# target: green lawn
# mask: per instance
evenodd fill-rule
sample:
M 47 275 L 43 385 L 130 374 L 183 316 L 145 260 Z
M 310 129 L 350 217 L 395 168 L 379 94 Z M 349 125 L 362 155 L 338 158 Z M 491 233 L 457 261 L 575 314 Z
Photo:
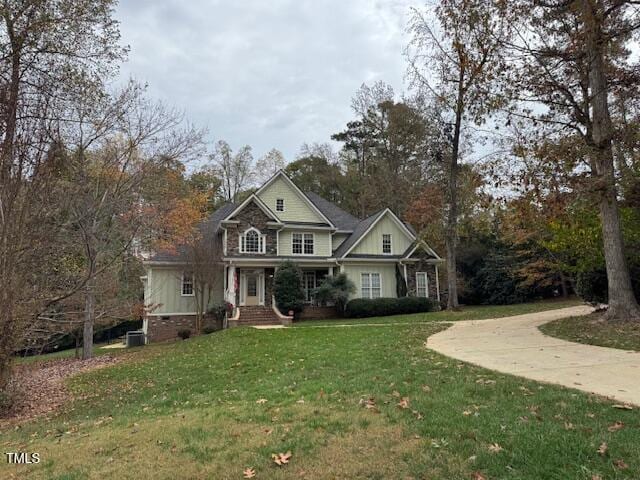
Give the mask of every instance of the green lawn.
M 566 300 L 550 300 L 512 305 L 472 306 L 463 307 L 458 311 L 444 311 L 404 315 L 353 319 L 313 320 L 302 321 L 295 324 L 296 327 L 304 327 L 364 324 L 384 324 L 430 322 L 451 322 L 463 320 L 498 318 L 574 306 L 584 304 L 580 299 L 568 299 Z
M 631 479 L 640 477 L 640 417 L 637 410 L 616 409 L 610 402 L 572 390 L 541 384 L 485 370 L 443 357 L 423 347 L 428 336 L 446 326 L 434 323 L 384 328 L 300 328 L 273 330 L 233 329 L 172 344 L 150 346 L 129 356 L 122 364 L 74 377 L 69 385 L 80 398 L 57 417 L 1 432 L 3 451 L 39 452 L 43 461 L 38 465 L 15 467 L 0 463 L 0 478 L 33 479 L 241 479 L 245 468 L 254 467 L 257 479 L 329 479 L 587 479 Z M 271 454 L 292 451 L 291 463 L 280 468 L 271 461 Z M 597 451 L 605 443 L 606 453 Z
M 541 326 L 540 329 L 545 334 L 575 342 L 629 350 L 633 350 L 640 351 L 640 324 L 636 323 L 623 323 L 615 324 L 602 322 L 600 314 L 595 313 L 590 315 L 581 317 L 575 317 L 554 321 Z

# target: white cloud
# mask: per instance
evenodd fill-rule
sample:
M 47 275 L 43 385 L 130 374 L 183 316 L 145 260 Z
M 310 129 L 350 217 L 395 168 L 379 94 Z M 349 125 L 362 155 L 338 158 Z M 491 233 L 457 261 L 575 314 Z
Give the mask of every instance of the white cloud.
M 258 157 L 274 147 L 283 151 L 287 160 L 291 160 L 303 142 L 325 142 L 351 119 L 350 98 L 362 82 L 385 81 L 393 85 L 397 92 L 402 91 L 405 68 L 402 50 L 406 42 L 404 27 L 410 4 L 409 0 L 372 1 L 368 0 L 271 0 L 190 0 L 122 0 L 117 12 L 124 42 L 132 47 L 129 60 L 122 70 L 122 77 L 132 77 L 149 83 L 151 96 L 186 111 L 188 118 L 200 126 L 208 127 L 211 139 L 226 139 L 235 149 L 246 143 L 254 147 L 254 154 Z

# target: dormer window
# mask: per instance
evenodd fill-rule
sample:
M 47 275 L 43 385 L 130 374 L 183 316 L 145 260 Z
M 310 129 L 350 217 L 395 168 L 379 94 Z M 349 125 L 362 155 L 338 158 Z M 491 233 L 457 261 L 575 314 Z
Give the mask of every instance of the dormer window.
M 265 253 L 265 240 L 264 236 L 256 229 L 252 227 L 246 231 L 240 237 L 240 253 L 254 253 L 261 254 Z
M 285 210 L 285 202 L 283 198 L 277 198 L 276 201 L 276 211 L 279 212 L 284 212 Z
M 383 254 L 388 255 L 392 254 L 392 238 L 391 234 L 383 234 L 382 237 L 382 252 Z

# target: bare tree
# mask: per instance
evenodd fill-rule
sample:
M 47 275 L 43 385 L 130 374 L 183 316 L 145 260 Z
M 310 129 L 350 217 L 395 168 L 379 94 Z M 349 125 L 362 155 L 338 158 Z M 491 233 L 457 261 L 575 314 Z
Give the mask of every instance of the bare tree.
M 253 158 L 251 147 L 247 146 L 242 147 L 235 155 L 228 143 L 223 140 L 219 140 L 216 145 L 214 152 L 211 156 L 211 159 L 216 166 L 219 174 L 222 179 L 222 192 L 225 200 L 231 202 L 236 202 L 240 193 L 250 187 L 254 181 Z
M 276 173 L 286 167 L 287 163 L 282 152 L 275 148 L 273 148 L 256 162 L 255 172 L 255 176 L 258 184 L 262 184 L 272 177 Z
M 459 212 L 457 195 L 458 169 L 462 133 L 465 122 L 472 120 L 479 124 L 485 122 L 489 113 L 498 106 L 501 97 L 491 90 L 505 68 L 502 55 L 502 41 L 509 36 L 509 24 L 504 15 L 499 14 L 503 3 L 484 0 L 441 0 L 436 8 L 424 10 L 413 9 L 409 29 L 412 38 L 406 52 L 409 62 L 409 74 L 413 85 L 440 104 L 444 115 L 450 116 L 452 129 L 447 166 L 447 217 L 445 233 L 448 289 L 448 308 L 458 308 L 456 252 L 458 239 L 457 226 Z
M 0 332 L 0 392 L 8 379 L 10 356 L 33 318 L 50 299 L 46 278 L 41 275 L 43 258 L 54 249 L 51 240 L 57 238 L 60 227 L 56 219 L 55 199 L 59 192 L 59 170 L 65 159 L 61 129 L 68 123 L 66 114 L 78 91 L 88 87 L 98 87 L 114 73 L 116 62 L 125 57 L 126 51 L 118 46 L 119 37 L 118 24 L 112 17 L 114 1 L 110 0 L 17 0 L 0 2 Z
M 216 225 L 209 221 L 205 221 L 201 224 L 189 245 L 186 248 L 193 281 L 194 294 L 196 303 L 196 333 L 202 333 L 205 315 L 212 307 L 216 307 L 215 302 L 215 291 L 221 291 L 224 280 L 224 269 L 222 261 L 222 245 L 220 234 L 216 232 Z
M 77 289 L 82 288 L 84 299 L 83 359 L 91 358 L 96 311 L 97 279 L 115 266 L 131 248 L 134 241 L 140 242 L 145 233 L 154 231 L 151 225 L 159 219 L 151 215 L 144 194 L 144 186 L 148 176 L 156 172 L 156 164 L 187 159 L 200 152 L 202 132 L 187 126 L 182 129 L 183 117 L 179 112 L 151 102 L 145 98 L 143 88 L 133 82 L 115 95 L 102 94 L 100 98 L 90 97 L 91 101 L 78 104 L 75 109 L 77 122 L 67 136 L 75 142 L 70 146 L 65 199 L 62 206 L 66 219 L 66 238 L 71 241 L 70 251 L 81 245 L 82 273 L 78 279 Z M 63 293 L 63 298 L 70 293 Z

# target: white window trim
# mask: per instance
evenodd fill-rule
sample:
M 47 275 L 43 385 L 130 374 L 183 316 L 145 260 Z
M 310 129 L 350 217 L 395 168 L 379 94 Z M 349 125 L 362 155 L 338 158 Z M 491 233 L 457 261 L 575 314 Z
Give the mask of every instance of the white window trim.
M 195 283 L 193 277 L 193 275 L 191 275 L 191 279 L 192 293 L 190 294 L 185 294 L 184 291 L 185 278 L 185 274 L 183 271 L 181 278 L 180 289 L 180 293 L 182 297 L 191 297 L 195 296 Z
M 316 242 L 315 233 L 309 232 L 291 232 L 291 252 L 292 256 L 316 256 L 316 247 L 315 249 Z M 302 235 L 302 249 L 301 253 L 294 253 L 293 248 L 294 243 L 293 239 L 295 234 Z M 305 235 L 311 235 L 313 243 L 313 253 L 304 253 L 305 239 Z
M 388 233 L 383 233 L 382 236 L 382 254 L 385 255 L 392 255 L 393 253 L 393 238 L 392 234 Z M 384 238 L 387 234 L 389 236 L 390 244 L 390 250 L 388 253 L 384 252 Z
M 416 296 L 422 298 L 429 298 L 429 290 L 428 277 L 428 273 L 426 272 L 416 272 Z M 420 275 L 424 275 L 425 283 L 425 297 L 418 295 L 418 276 Z
M 275 207 L 275 211 L 278 212 L 285 212 L 286 210 L 286 206 L 285 199 L 283 198 L 276 198 Z M 278 207 L 278 202 L 281 201 L 282 201 L 282 210 L 279 210 Z
M 383 276 L 378 272 L 360 272 L 360 298 L 365 298 L 369 299 L 382 298 L 383 296 Z M 372 275 L 378 275 L 380 287 L 379 286 L 380 294 L 378 297 L 373 297 Z M 363 286 L 362 279 L 363 275 L 367 275 L 369 278 L 369 296 L 363 296 Z
M 259 230 L 254 227 L 250 227 L 243 233 L 239 234 L 239 238 L 238 247 L 240 253 L 245 254 L 265 254 L 266 248 L 266 235 L 262 234 Z M 252 231 L 258 233 L 259 245 L 259 251 L 255 252 L 251 251 L 246 251 L 246 241 L 243 241 L 243 238 L 246 238 L 246 234 Z

